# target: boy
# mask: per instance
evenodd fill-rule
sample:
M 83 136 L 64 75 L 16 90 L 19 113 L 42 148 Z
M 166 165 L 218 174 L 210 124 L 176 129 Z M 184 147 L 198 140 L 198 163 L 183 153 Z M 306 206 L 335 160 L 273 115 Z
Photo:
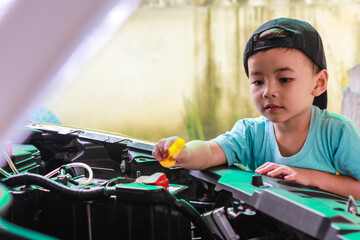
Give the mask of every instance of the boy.
M 239 163 L 255 173 L 283 179 L 318 188 L 345 196 L 353 195 L 356 199 L 360 199 L 360 146 L 360 132 L 353 122 L 343 116 L 319 109 L 326 108 L 327 99 L 326 92 L 328 78 L 325 56 L 321 39 L 316 30 L 308 23 L 294 19 L 280 18 L 268 22 L 259 27 L 249 39 L 244 52 L 244 65 L 249 81 L 252 100 L 261 116 L 257 118 L 238 120 L 232 130 L 209 141 L 189 141 L 176 159 L 176 165 L 190 169 L 203 169 L 227 163 L 231 165 Z M 155 146 L 153 156 L 160 161 L 167 156 L 167 149 L 177 137 L 170 137 L 159 141 Z

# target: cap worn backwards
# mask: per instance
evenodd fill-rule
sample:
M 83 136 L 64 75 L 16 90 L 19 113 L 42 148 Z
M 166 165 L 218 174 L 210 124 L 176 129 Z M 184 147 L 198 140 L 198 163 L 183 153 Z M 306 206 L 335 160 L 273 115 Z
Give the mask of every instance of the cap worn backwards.
M 294 48 L 300 50 L 314 62 L 318 66 L 320 70 L 327 68 L 325 55 L 321 38 L 318 32 L 307 22 L 289 18 L 279 18 L 277 19 L 271 20 L 265 23 L 256 30 L 249 39 L 246 45 L 243 57 L 245 71 L 248 77 L 248 66 L 247 62 L 249 57 L 258 51 L 281 47 Z M 262 39 L 258 36 L 265 31 L 278 28 L 285 30 L 288 34 L 286 35 L 268 39 Z M 318 106 L 321 109 L 326 109 L 327 105 L 327 90 L 324 93 L 314 99 L 314 105 Z

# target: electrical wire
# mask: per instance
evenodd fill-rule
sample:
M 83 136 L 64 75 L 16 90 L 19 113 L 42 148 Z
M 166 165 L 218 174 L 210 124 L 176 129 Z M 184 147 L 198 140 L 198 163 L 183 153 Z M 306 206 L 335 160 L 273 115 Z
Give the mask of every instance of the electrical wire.
M 0 173 L 6 177 L 12 176 L 11 175 L 11 174 L 7 172 L 7 171 L 2 168 L 0 168 Z
M 108 188 L 115 185 L 116 184 L 122 184 L 131 183 L 135 181 L 135 179 L 126 177 L 115 177 L 117 178 L 113 178 L 107 181 L 104 186 L 106 188 Z
M 19 172 L 15 166 L 11 158 L 7 152 L 5 151 L 3 151 L 5 158 L 7 161 L 9 166 L 14 173 L 15 174 L 19 174 Z
M 114 189 L 106 189 L 102 187 L 92 187 L 91 189 L 79 188 L 81 189 L 72 188 L 57 182 L 53 180 L 37 174 L 29 173 L 24 173 L 22 174 L 14 175 L 0 181 L 1 183 L 10 188 L 25 185 L 36 185 L 42 187 L 62 196 L 67 197 L 73 199 L 84 201 L 90 201 L 94 200 L 107 198 L 116 192 Z
M 79 162 L 74 162 L 62 166 L 50 172 L 43 177 L 45 177 L 50 178 L 56 174 L 59 173 L 60 169 L 65 166 L 72 167 L 80 167 L 84 168 L 88 171 L 89 175 L 88 179 L 85 181 L 78 181 L 79 185 L 86 185 L 90 184 L 93 178 L 93 172 L 91 168 L 87 164 Z

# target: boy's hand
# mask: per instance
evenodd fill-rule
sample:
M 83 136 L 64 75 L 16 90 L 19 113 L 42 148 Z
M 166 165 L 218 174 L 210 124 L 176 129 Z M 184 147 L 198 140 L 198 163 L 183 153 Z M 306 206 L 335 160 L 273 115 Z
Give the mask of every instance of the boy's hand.
M 173 136 L 175 137 L 164 138 L 160 140 L 159 141 L 155 146 L 153 151 L 152 154 L 158 161 L 162 161 L 164 159 L 168 157 L 168 151 L 170 147 L 175 141 L 175 140 L 179 138 L 180 137 Z M 185 146 L 183 150 L 179 153 L 175 159 L 174 159 L 176 162 L 174 166 L 180 166 L 182 162 L 183 163 L 186 162 L 189 158 L 189 154 Z
M 262 174 L 266 174 L 267 176 L 281 178 L 291 181 L 296 182 L 303 185 L 314 187 L 337 194 L 347 197 L 351 194 L 355 199 L 360 200 L 360 181 L 348 176 L 342 175 L 337 175 L 326 172 L 316 170 L 291 167 L 274 163 L 267 162 L 255 170 L 255 173 Z
M 270 162 L 267 162 L 256 169 L 255 172 L 256 173 L 264 175 L 265 174 L 270 177 L 282 178 L 282 179 L 298 183 L 307 186 L 311 186 L 311 175 L 314 170 L 309 169 L 305 169 L 287 166 L 286 165 L 282 165 Z

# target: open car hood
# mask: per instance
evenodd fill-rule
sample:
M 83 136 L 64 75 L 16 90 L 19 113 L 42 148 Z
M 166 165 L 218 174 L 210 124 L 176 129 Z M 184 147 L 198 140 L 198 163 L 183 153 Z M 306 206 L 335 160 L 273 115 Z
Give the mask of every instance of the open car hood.
M 24 121 L 48 93 L 71 78 L 110 37 L 123 22 L 139 5 L 139 0 L 72 0 L 59 1 L 39 0 L 25 1 L 14 1 L 0 22 L 0 60 L 3 64 L 0 68 L 1 83 L 0 132 L 1 143 L 10 140 L 13 144 L 2 144 L 4 157 L 0 171 L 0 239 L 69 239 L 73 240 L 90 239 L 236 239 L 360 239 L 360 218 L 357 211 L 359 202 L 352 199 L 277 179 L 256 175 L 238 168 L 222 166 L 204 171 L 190 171 L 178 167 L 164 168 L 152 156 L 153 144 L 120 134 L 48 124 L 30 123 L 24 126 Z M 106 31 L 108 38 L 102 39 Z

